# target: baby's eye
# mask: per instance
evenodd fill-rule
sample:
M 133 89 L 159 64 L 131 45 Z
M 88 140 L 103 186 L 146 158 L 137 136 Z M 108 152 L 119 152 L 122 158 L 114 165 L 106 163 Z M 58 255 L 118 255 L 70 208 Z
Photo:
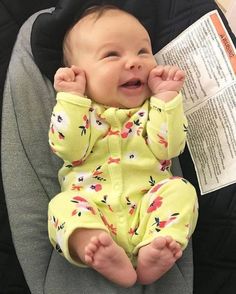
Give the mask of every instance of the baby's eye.
M 144 48 L 143 48 L 139 50 L 138 55 L 142 54 L 146 54 L 150 53 L 148 49 Z
M 120 56 L 118 55 L 120 54 L 116 51 L 110 51 L 106 53 L 103 58 L 116 57 Z

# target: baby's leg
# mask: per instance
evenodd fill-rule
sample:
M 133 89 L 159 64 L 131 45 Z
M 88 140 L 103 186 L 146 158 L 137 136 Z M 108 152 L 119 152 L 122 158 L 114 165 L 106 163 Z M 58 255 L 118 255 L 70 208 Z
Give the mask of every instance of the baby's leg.
M 58 247 L 65 256 L 68 260 L 72 259 L 79 264 L 83 263 L 89 265 L 111 281 L 125 287 L 132 286 L 136 281 L 137 275 L 131 263 L 124 250 L 115 243 L 109 234 L 97 208 L 96 203 L 91 200 L 91 197 L 85 195 L 79 196 L 73 191 L 67 191 L 59 194 L 50 201 L 49 208 L 49 233 L 50 239 L 54 246 L 60 246 Z M 89 223 L 96 223 L 97 229 L 77 228 L 78 225 L 85 226 Z M 72 232 L 68 239 L 68 231 Z M 66 244 L 68 244 L 68 250 L 66 250 Z
M 170 237 L 168 236 L 166 237 L 158 237 L 154 239 L 151 243 L 139 249 L 137 267 L 136 273 L 137 272 L 138 281 L 142 284 L 150 284 L 157 280 L 164 274 L 173 266 L 177 259 L 182 256 L 182 250 L 179 244 Z
M 77 255 L 78 254 L 80 259 L 86 264 L 90 266 L 109 280 L 121 286 L 125 287 L 129 287 L 133 286 L 137 279 L 137 275 L 128 257 L 123 249 L 114 242 L 110 235 L 106 232 L 101 230 L 79 229 L 77 232 L 78 236 L 77 241 L 77 247 L 76 252 L 71 252 L 72 256 Z
M 195 227 L 197 219 L 197 198 L 195 190 L 192 185 L 182 178 L 173 177 L 165 180 L 159 183 L 155 186 L 144 196 L 141 208 L 139 231 L 143 233 L 142 238 L 139 244 L 138 262 L 137 269 L 137 274 L 139 282 L 144 284 L 148 284 L 158 279 L 172 267 L 177 259 L 182 255 L 182 250 L 187 246 L 189 238 Z M 150 244 L 146 245 L 150 240 L 154 240 Z

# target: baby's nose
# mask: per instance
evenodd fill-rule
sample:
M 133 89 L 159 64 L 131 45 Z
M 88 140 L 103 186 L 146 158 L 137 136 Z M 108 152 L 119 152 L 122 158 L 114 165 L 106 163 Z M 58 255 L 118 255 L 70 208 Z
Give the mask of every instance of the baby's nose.
M 141 64 L 132 64 L 130 67 L 130 69 L 141 69 L 142 65 L 141 67 Z
M 131 58 L 131 59 L 127 61 L 126 67 L 130 70 L 140 70 L 142 67 L 142 65 L 139 59 L 135 57 L 136 58 Z

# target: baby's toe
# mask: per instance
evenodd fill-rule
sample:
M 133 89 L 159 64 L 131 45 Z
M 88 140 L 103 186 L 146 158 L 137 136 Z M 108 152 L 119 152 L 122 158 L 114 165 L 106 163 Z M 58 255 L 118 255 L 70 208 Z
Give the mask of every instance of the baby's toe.
M 166 239 L 162 237 L 158 237 L 154 239 L 151 244 L 152 244 L 152 247 L 156 248 L 154 249 L 158 249 L 160 250 L 165 248 L 166 247 L 166 243 L 167 243 Z
M 102 245 L 106 247 L 111 245 L 113 242 L 113 241 L 110 235 L 109 235 L 105 232 L 102 233 L 98 236 L 99 240 L 99 241 Z

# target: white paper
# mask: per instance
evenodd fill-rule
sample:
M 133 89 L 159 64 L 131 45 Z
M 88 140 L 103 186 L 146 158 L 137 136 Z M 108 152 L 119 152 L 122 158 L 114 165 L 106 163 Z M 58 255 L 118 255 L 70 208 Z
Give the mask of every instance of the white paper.
M 205 194 L 236 182 L 236 74 L 236 51 L 232 42 L 223 24 L 217 11 L 215 10 L 205 15 L 187 29 L 155 55 L 156 59 L 159 64 L 166 64 L 177 65 L 186 72 L 186 81 L 182 92 L 184 97 L 184 108 L 189 123 L 187 143 L 192 157 L 198 178 L 201 194 Z

